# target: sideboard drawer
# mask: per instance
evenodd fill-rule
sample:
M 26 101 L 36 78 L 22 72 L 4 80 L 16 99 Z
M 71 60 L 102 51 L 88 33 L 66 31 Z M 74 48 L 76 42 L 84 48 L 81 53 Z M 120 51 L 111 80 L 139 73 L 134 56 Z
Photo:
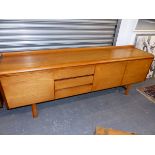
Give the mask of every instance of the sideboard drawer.
M 94 65 L 88 65 L 86 66 L 70 67 L 60 69 L 56 69 L 54 72 L 54 79 L 62 79 L 74 77 L 89 75 L 94 74 L 94 67 L 95 69 Z
M 93 77 L 91 74 L 90 76 L 86 76 L 73 78 L 61 80 L 56 80 L 55 83 L 55 90 L 67 88 L 79 86 L 93 83 Z
M 69 88 L 58 90 L 55 91 L 55 99 L 62 98 L 64 97 L 76 95 L 86 93 L 91 91 L 92 87 L 92 86 L 90 83 L 89 85 L 85 85 L 76 87 Z
M 13 108 L 28 105 L 41 102 L 48 101 L 54 99 L 54 81 L 52 76 L 51 73 L 43 72 L 37 72 L 33 73 L 21 73 L 18 75 L 12 75 L 7 77 L 3 77 L 1 80 L 1 84 L 3 89 L 4 95 L 6 99 L 8 107 L 9 108 Z

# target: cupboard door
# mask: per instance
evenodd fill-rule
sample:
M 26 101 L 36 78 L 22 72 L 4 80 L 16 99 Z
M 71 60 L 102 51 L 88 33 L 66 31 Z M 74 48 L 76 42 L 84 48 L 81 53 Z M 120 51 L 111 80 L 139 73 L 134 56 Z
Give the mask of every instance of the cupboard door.
M 20 73 L 15 75 L 7 76 L 9 77 L 4 77 L 1 79 L 1 83 L 4 94 L 8 107 L 9 108 L 13 108 L 28 105 L 41 102 L 48 101 L 54 99 L 54 81 L 51 73 L 45 72 L 32 72 L 30 73 Z
M 93 88 L 94 92 L 95 90 L 99 90 L 113 87 L 118 86 L 120 85 L 122 80 L 126 65 L 126 62 L 111 62 L 113 63 L 100 64 L 96 65 L 93 84 Z
M 140 60 L 137 60 L 129 61 L 128 60 L 127 65 L 124 76 L 122 83 L 122 85 L 123 85 L 139 82 L 144 81 L 146 77 L 149 70 L 150 66 L 152 62 L 152 59 L 144 59 Z

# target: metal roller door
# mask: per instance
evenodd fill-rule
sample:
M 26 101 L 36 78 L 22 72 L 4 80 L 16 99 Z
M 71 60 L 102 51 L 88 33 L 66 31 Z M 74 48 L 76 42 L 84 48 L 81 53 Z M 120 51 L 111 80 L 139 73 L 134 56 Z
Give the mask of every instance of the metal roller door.
M 118 20 L 114 19 L 73 19 L 51 20 L 30 20 L 24 19 L 22 20 L 0 20 L 0 52 L 8 52 L 17 51 L 32 50 L 45 49 L 68 48 L 80 47 L 101 46 L 110 46 L 114 44 L 114 39 L 118 22 Z

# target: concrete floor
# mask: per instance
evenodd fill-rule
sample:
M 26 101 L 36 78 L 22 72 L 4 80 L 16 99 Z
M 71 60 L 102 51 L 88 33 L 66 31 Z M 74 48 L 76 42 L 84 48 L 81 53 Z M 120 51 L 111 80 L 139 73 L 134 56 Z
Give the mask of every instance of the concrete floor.
M 85 134 L 89 135 L 94 134 L 95 128 L 97 126 L 103 126 L 107 128 L 114 128 L 128 131 L 135 132 L 139 134 L 155 134 L 155 105 L 138 92 L 136 90 L 137 87 L 143 86 L 147 86 L 155 84 L 155 79 L 151 79 L 139 84 L 134 85 L 127 97 L 123 93 L 124 89 L 120 87 L 101 91 L 85 94 L 58 100 L 44 103 L 45 104 L 38 104 L 39 113 L 39 117 L 35 119 L 32 118 L 31 111 L 31 106 L 24 107 L 11 110 L 6 110 L 6 108 L 0 109 L 0 134 L 50 134 L 58 134 L 62 135 L 75 134 L 81 135 Z

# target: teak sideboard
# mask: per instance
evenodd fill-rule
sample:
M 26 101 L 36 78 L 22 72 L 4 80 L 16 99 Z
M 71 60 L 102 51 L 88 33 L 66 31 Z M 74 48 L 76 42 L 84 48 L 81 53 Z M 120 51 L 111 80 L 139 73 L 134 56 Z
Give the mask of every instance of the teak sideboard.
M 43 102 L 57 99 L 75 95 L 91 92 L 119 86 L 125 86 L 125 94 L 128 94 L 128 91 L 131 84 L 139 82 L 144 81 L 149 70 L 151 64 L 153 60 L 153 55 L 143 51 L 137 49 L 131 45 L 126 46 L 116 46 L 102 47 L 80 48 L 61 49 L 53 50 L 46 50 L 30 51 L 7 53 L 3 53 L 3 55 L 0 59 L 0 91 L 2 98 L 3 102 L 7 104 L 8 109 L 29 105 L 32 105 L 32 113 L 33 117 L 37 117 L 38 113 L 36 104 Z

